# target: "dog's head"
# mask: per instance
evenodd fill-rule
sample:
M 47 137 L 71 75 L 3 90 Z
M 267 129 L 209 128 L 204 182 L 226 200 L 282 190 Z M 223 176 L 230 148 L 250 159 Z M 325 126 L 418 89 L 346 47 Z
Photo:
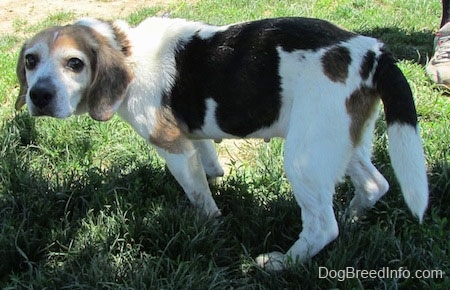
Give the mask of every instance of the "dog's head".
M 20 84 L 19 96 L 16 102 L 16 109 L 20 109 L 23 105 L 27 104 L 30 114 L 34 116 L 40 116 L 44 115 L 59 118 L 66 118 L 75 113 L 79 114 L 87 112 L 96 120 L 105 121 L 111 118 L 124 99 L 128 85 L 132 79 L 132 75 L 125 58 L 130 53 L 125 33 L 116 26 L 112 24 L 93 19 L 83 19 L 72 25 L 52 27 L 39 33 L 22 46 L 17 65 L 17 74 Z

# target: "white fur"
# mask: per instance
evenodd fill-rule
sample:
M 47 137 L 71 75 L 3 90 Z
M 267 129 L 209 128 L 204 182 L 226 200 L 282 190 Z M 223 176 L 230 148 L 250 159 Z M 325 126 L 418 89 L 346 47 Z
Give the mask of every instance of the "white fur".
M 389 147 L 390 159 L 395 172 L 396 176 L 400 183 L 404 198 L 408 206 L 421 222 L 428 203 L 428 195 L 423 195 L 423 192 L 428 192 L 428 185 L 422 143 L 419 132 L 419 128 L 414 128 L 408 125 L 394 124 L 388 127 Z
M 120 49 L 115 38 L 114 31 L 109 24 L 94 18 L 86 17 L 87 18 L 82 18 L 75 22 L 75 24 L 84 26 L 92 28 L 100 34 L 104 36 L 109 40 L 109 44 L 113 47 L 117 49 Z M 123 24 L 126 22 L 120 21 L 116 21 L 117 24 L 124 29 L 128 28 L 128 26 Z

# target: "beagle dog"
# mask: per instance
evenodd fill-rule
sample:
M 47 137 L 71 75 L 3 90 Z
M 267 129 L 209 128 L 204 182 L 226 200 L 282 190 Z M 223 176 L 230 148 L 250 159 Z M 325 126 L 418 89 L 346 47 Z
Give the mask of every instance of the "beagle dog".
M 275 252 L 259 255 L 256 260 L 259 265 L 274 270 L 282 269 L 291 259 L 300 262 L 312 257 L 338 236 L 338 226 L 333 209 L 333 196 L 335 185 L 347 173 L 355 186 L 355 194 L 349 206 L 349 212 L 355 215 L 372 206 L 388 191 L 388 183 L 371 162 L 371 141 L 380 101 L 384 104 L 391 161 L 406 202 L 412 212 L 421 222 L 428 203 L 428 189 L 425 160 L 412 93 L 407 81 L 381 41 L 344 30 L 323 20 L 304 18 L 283 18 L 267 19 L 224 26 L 214 26 L 185 19 L 147 18 L 134 28 L 121 21 L 109 22 L 88 18 L 81 19 L 71 25 L 52 27 L 39 33 L 24 44 L 18 59 L 17 72 L 21 90 L 16 105 L 17 109 L 27 104 L 30 115 L 63 118 L 87 112 L 94 120 L 107 121 L 116 113 L 150 143 L 165 160 L 168 168 L 182 187 L 191 203 L 209 216 L 214 217 L 221 214 L 208 186 L 207 177 L 218 177 L 223 175 L 212 140 L 227 138 L 284 138 L 284 168 L 295 198 L 300 207 L 303 227 L 297 240 L 286 253 Z

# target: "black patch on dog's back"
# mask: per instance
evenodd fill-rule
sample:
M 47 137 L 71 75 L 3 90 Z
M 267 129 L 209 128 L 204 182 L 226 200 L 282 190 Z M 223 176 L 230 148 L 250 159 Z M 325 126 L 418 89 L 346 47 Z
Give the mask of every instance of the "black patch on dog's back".
M 375 52 L 371 51 L 368 51 L 365 55 L 362 62 L 360 70 L 360 74 L 363 79 L 363 80 L 367 80 L 370 74 L 373 69 L 375 61 Z
M 279 18 L 243 23 L 232 26 L 225 31 L 216 33 L 209 38 L 202 39 L 199 32 L 188 41 L 179 43 L 176 59 L 177 74 L 175 78 L 175 83 L 170 92 L 165 95 L 163 101 L 171 107 L 176 118 L 187 125 L 190 131 L 200 129 L 203 125 L 206 107 L 206 99 L 211 98 L 217 103 L 216 118 L 221 129 L 225 132 L 236 136 L 243 137 L 259 129 L 270 126 L 278 119 L 281 106 L 281 83 L 279 73 L 279 59 L 277 47 L 289 52 L 296 50 L 314 50 L 346 40 L 356 34 L 342 30 L 331 24 L 322 20 L 302 18 Z

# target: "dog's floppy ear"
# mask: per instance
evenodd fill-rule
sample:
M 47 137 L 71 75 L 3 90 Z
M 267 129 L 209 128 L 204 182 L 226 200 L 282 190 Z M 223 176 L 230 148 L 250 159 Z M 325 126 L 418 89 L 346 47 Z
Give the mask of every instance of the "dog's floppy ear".
M 93 81 L 87 92 L 87 101 L 89 114 L 94 119 L 100 121 L 107 121 L 112 117 L 124 99 L 128 85 L 132 79 L 132 74 L 126 63 L 125 56 L 121 51 L 113 47 L 107 41 L 102 41 L 99 45 L 95 52 L 93 68 Z
M 26 78 L 25 63 L 24 58 L 24 53 L 26 46 L 26 44 L 24 44 L 21 49 L 18 59 L 16 70 L 16 74 L 20 85 L 19 94 L 16 100 L 15 104 L 15 108 L 16 110 L 20 110 L 26 103 L 26 95 L 28 88 L 28 86 Z

